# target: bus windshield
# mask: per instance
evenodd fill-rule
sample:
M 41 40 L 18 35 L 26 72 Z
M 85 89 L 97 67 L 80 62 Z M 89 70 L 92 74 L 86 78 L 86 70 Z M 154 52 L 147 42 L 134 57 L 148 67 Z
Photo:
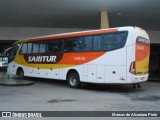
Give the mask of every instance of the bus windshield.
M 5 52 L 5 56 L 8 57 L 8 63 L 9 63 L 14 60 L 15 57 L 18 50 L 20 46 L 19 42 L 18 44 L 14 44 L 11 48 L 8 48 Z

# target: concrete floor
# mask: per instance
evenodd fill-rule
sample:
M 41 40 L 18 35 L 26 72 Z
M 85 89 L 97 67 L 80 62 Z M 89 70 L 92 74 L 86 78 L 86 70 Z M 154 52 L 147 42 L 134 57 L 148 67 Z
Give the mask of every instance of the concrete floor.
M 84 88 L 78 89 L 72 89 L 67 86 L 66 82 L 62 81 L 51 80 L 41 79 L 35 79 L 35 84 L 28 86 L 0 86 L 0 111 L 56 111 L 160 111 L 160 82 L 146 82 L 141 84 L 142 88 L 133 89 L 128 86 L 115 86 L 101 85 L 97 85 L 91 84 Z M 0 73 L 0 79 L 2 79 L 4 73 Z

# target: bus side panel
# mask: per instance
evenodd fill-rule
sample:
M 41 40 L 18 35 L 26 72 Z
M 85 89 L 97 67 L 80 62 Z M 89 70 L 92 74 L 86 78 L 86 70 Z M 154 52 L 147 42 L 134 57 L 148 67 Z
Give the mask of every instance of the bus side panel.
M 83 72 L 84 74 L 83 70 L 83 66 L 81 65 L 70 67 L 65 68 L 66 65 L 61 65 L 63 68 L 60 69 L 61 78 L 62 80 L 66 80 L 67 78 L 67 74 L 70 70 L 74 70 L 77 71 L 78 75 L 79 73 L 80 81 L 84 82 L 83 77 Z M 70 66 L 70 65 L 69 64 L 69 66 Z
M 95 83 L 96 83 L 96 65 L 88 65 L 88 82 Z
M 97 65 L 97 83 L 105 83 L 105 68 L 104 70 L 105 66 L 103 65 Z
M 104 70 L 104 65 L 84 65 L 83 68 L 83 80 L 80 80 L 84 82 L 95 83 L 105 83 Z
M 38 68 L 40 69 L 36 68 L 35 69 L 35 77 L 47 78 L 54 79 L 59 79 L 60 77 L 59 73 L 59 69 L 44 69 Z
M 16 75 L 16 71 L 17 71 L 15 64 L 17 63 L 14 62 L 12 62 L 8 64 L 7 73 L 8 74 L 12 75 Z
M 118 83 L 116 84 L 121 83 L 126 83 L 126 66 L 105 66 L 105 77 L 106 75 L 105 79 L 106 77 L 105 82 L 108 83 Z
M 63 70 L 62 69 L 59 69 L 59 79 L 62 80 L 63 78 Z M 59 65 L 60 68 L 62 68 L 63 65 Z
M 130 69 L 131 63 L 135 61 L 135 44 L 128 46 L 127 47 L 127 83 L 134 83 L 134 79 L 135 81 L 134 76 L 131 72 L 130 74 Z
M 25 75 L 26 76 L 34 77 L 34 68 L 32 67 L 25 67 L 24 69 L 27 71 L 24 73 Z M 26 73 L 27 74 L 25 74 L 25 73 Z
M 88 82 L 88 66 L 87 65 L 83 65 L 83 80 L 86 82 Z
M 121 84 L 126 83 L 126 47 L 116 50 L 106 53 L 104 57 L 101 59 L 106 60 L 101 62 L 102 63 L 104 63 L 105 69 L 104 67 L 105 71 L 105 83 L 114 83 Z

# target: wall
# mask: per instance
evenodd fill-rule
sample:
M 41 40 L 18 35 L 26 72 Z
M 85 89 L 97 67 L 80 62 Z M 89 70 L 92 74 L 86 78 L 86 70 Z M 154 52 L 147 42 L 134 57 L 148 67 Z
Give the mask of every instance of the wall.
M 160 31 L 147 31 L 147 32 L 149 35 L 151 43 L 160 43 Z
M 72 32 L 81 31 L 85 30 L 86 29 L 72 28 L 35 28 L 19 27 L 0 27 L 0 40 L 20 40 L 29 38 L 34 37 L 48 35 L 62 33 Z

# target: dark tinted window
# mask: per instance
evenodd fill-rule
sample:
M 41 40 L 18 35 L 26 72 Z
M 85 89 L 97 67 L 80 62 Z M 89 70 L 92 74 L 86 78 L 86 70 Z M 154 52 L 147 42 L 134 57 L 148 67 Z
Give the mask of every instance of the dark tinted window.
M 73 50 L 73 44 L 74 38 L 67 38 L 69 39 L 65 39 L 64 42 L 64 52 L 72 52 Z
M 63 40 L 59 40 L 59 45 L 57 51 L 58 52 L 62 52 Z
M 32 43 L 28 43 L 28 45 L 27 54 L 31 54 L 32 50 Z
M 74 38 L 73 45 L 73 51 L 75 52 L 79 52 L 83 51 L 83 42 L 84 44 L 83 39 L 82 37 L 76 37 L 78 38 Z
M 26 54 L 27 52 L 27 43 L 24 43 L 21 49 L 21 54 Z
M 83 42 L 83 51 L 92 51 L 92 36 L 85 36 Z
M 13 50 L 13 46 L 12 48 L 7 51 L 6 50 L 6 55 L 8 58 L 8 63 L 9 63 L 14 60 L 15 56 Z
M 113 44 L 114 40 L 114 34 L 105 34 L 104 37 L 104 44 Z
M 49 41 L 48 44 L 49 45 L 45 47 L 47 47 L 47 51 L 50 52 L 61 52 L 62 50 L 62 40 L 52 40 L 54 41 Z
M 125 44 L 127 37 L 127 33 L 129 32 L 116 32 L 118 33 L 114 33 L 104 34 L 103 46 L 103 50 L 105 51 L 109 51 L 118 49 L 123 47 Z
M 77 52 L 88 51 L 92 51 L 92 36 L 84 36 L 86 37 L 81 37 L 69 38 L 64 40 L 64 52 Z
M 115 33 L 115 42 L 113 43 L 118 44 L 124 44 L 126 40 L 126 33 L 124 32 L 118 32 L 120 33 Z
M 15 56 L 20 46 L 20 44 L 18 43 L 13 45 L 13 50 Z
M 103 47 L 104 52 L 105 51 L 112 50 L 114 42 L 114 34 L 105 34 L 104 36 Z
M 101 35 L 95 35 L 97 36 L 93 36 L 93 51 L 101 51 Z
M 33 46 L 32 53 L 38 53 L 39 49 L 39 43 L 35 43 L 37 42 L 33 43 L 32 42 Z

